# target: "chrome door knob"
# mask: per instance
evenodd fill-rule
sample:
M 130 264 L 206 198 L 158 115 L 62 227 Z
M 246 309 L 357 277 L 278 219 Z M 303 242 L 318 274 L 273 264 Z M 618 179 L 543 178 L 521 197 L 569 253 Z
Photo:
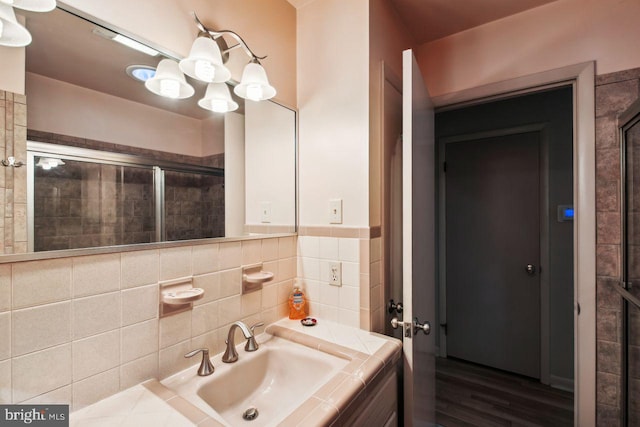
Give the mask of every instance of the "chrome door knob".
M 395 302 L 392 298 L 387 305 L 388 311 L 391 314 L 395 313 L 400 314 L 403 312 L 403 306 L 402 302 L 395 303 Z
M 532 264 L 527 264 L 526 269 L 527 274 L 531 276 L 535 275 L 536 270 L 536 266 Z
M 421 331 L 426 335 L 429 335 L 431 330 L 430 322 L 427 321 L 423 323 L 420 323 L 420 322 L 417 317 L 415 317 L 413 323 L 414 335 Z
M 393 329 L 398 329 L 396 328 L 400 327 L 398 326 L 404 322 L 399 321 L 397 317 L 393 317 L 390 322 Z

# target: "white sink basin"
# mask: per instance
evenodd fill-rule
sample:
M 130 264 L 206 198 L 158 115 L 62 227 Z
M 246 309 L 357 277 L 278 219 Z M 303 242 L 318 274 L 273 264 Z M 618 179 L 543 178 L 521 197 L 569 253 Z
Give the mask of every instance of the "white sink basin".
M 246 353 L 242 346 L 238 346 L 239 361 L 231 364 L 222 363 L 219 355 L 211 359 L 215 367 L 215 372 L 206 378 L 196 376 L 197 365 L 164 380 L 162 383 L 214 418 L 231 426 L 244 425 L 243 413 L 250 408 L 257 408 L 259 416 L 250 422 L 250 427 L 267 426 L 276 426 L 325 383 L 350 362 L 349 361 L 278 337 L 269 337 L 256 352 Z

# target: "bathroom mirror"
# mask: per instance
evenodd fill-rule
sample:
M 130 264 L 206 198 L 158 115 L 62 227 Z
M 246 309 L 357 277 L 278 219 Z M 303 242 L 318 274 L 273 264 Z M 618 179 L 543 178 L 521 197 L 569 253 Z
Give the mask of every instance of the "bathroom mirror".
M 154 69 L 162 58 L 180 59 L 159 49 L 149 54 L 116 42 L 118 32 L 85 15 L 81 17 L 59 2 L 58 8 L 48 13 L 22 12 L 34 40 L 26 49 L 27 134 L 28 144 L 28 230 L 31 250 L 42 251 L 201 238 L 236 237 L 254 234 L 294 232 L 296 217 L 296 111 L 271 101 L 253 102 L 232 95 L 240 107 L 235 111 L 222 114 L 203 109 L 196 104 L 204 95 L 207 85 L 187 77 L 187 81 L 196 91 L 189 99 L 167 99 L 151 93 L 135 75 L 134 68 L 143 76 L 146 68 Z

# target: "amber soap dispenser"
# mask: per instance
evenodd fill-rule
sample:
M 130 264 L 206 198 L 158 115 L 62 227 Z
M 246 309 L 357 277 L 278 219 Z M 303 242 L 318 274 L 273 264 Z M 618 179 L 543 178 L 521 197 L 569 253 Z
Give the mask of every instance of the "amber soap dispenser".
M 306 301 L 305 294 L 297 284 L 294 286 L 289 298 L 289 309 L 290 307 L 289 319 L 296 320 L 302 319 L 307 316 L 306 309 Z

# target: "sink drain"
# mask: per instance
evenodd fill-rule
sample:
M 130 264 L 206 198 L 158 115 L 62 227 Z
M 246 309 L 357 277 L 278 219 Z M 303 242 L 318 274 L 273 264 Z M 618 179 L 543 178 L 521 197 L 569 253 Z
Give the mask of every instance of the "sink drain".
M 243 419 L 249 421 L 253 420 L 257 418 L 259 414 L 257 408 L 252 407 L 244 411 L 243 415 Z

